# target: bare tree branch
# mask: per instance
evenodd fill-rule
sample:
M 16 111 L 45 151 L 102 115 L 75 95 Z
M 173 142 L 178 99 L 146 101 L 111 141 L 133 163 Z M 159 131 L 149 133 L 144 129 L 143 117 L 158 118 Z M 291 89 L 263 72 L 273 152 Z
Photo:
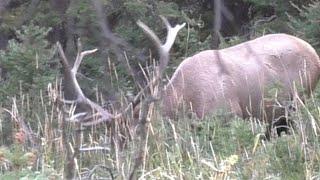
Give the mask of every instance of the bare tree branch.
M 25 13 L 24 12 L 25 16 L 20 17 L 22 18 L 19 25 L 17 26 L 20 26 L 24 24 L 32 18 L 36 11 L 36 9 L 40 2 L 40 0 L 32 0 Z
M 222 20 L 222 14 L 221 7 L 222 5 L 221 0 L 212 0 L 214 5 L 214 25 L 212 35 L 212 47 L 213 49 L 217 49 L 219 47 L 220 41 L 220 32 Z
M 131 68 L 127 62 L 126 59 L 124 52 L 130 52 L 134 54 L 136 58 L 138 58 L 139 62 L 145 62 L 146 58 L 141 58 L 139 51 L 126 42 L 124 39 L 118 37 L 111 31 L 106 18 L 103 12 L 103 8 L 102 4 L 100 0 L 91 0 L 93 4 L 97 14 L 98 22 L 102 31 L 103 38 L 106 40 L 106 44 L 114 53 L 118 62 L 124 67 L 125 67 L 127 72 L 131 75 L 136 85 L 140 86 L 138 87 L 143 87 L 145 83 L 145 79 L 139 75 L 139 73 L 140 69 Z
M 10 2 L 12 0 L 1 0 L 0 3 L 0 17 L 5 10 L 6 10 L 7 6 Z
M 5 111 L 10 114 L 10 115 L 14 121 L 18 124 L 20 129 L 26 134 L 27 138 L 30 142 L 33 148 L 34 147 L 38 147 L 39 145 L 39 140 L 33 132 L 31 128 L 27 125 L 24 119 L 19 115 L 17 107 L 16 101 L 14 98 L 13 103 L 12 109 L 11 111 L 7 109 L 4 108 L 4 112 Z
M 111 151 L 109 147 L 97 146 L 93 147 L 82 147 L 78 150 L 81 152 L 90 152 L 94 151 L 92 152 L 100 151 L 108 153 Z
M 265 23 L 268 23 L 276 19 L 277 17 L 276 15 L 272 15 L 272 16 L 259 19 L 253 23 L 253 25 L 250 29 L 252 30 L 248 33 L 250 33 L 250 38 L 253 38 L 255 36 L 256 30 L 257 27 Z

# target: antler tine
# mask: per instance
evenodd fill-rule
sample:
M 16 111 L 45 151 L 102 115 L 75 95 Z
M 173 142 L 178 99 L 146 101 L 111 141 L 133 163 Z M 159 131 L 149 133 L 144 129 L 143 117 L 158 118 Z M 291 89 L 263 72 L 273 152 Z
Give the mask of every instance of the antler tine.
M 166 25 L 167 31 L 168 31 L 166 40 L 165 44 L 162 44 L 158 37 L 149 27 L 139 20 L 137 22 L 138 26 L 143 29 L 146 34 L 152 39 L 157 47 L 158 48 L 166 52 L 169 52 L 173 44 L 178 32 L 184 27 L 186 23 L 180 24 L 178 24 L 174 27 L 171 26 L 169 22 L 164 16 L 160 16 L 160 17 L 165 25 Z
M 78 38 L 78 42 L 77 43 L 78 49 L 77 56 L 72 69 L 72 72 L 75 73 L 77 72 L 79 67 L 81 63 L 83 58 L 86 56 L 91 54 L 97 51 L 98 49 L 96 48 L 91 50 L 83 51 L 82 53 L 82 45 L 80 39 L 81 38 Z
M 162 15 L 160 15 L 160 19 L 161 18 L 163 22 L 169 30 L 170 27 L 171 29 L 172 27 L 167 19 Z
M 74 63 L 72 67 L 70 67 L 68 61 L 62 48 L 60 44 L 61 43 L 57 43 L 58 50 L 60 55 L 62 59 L 62 64 L 66 74 L 67 74 L 67 81 L 71 81 L 67 83 L 69 83 L 77 97 L 73 100 L 69 100 L 59 99 L 63 102 L 69 104 L 76 104 L 76 106 L 81 106 L 87 110 L 84 112 L 79 112 L 73 115 L 69 119 L 69 121 L 76 122 L 85 123 L 83 124 L 88 126 L 101 123 L 102 122 L 111 122 L 115 116 L 110 113 L 105 109 L 85 96 L 77 80 L 76 75 L 83 58 L 88 55 L 93 53 L 97 51 L 97 49 L 89 50 L 82 52 L 82 46 L 79 38 L 78 41 L 78 50 L 76 58 Z M 94 122 L 86 121 L 89 119 L 94 119 Z M 89 110 L 91 112 L 89 115 Z
M 62 62 L 61 60 L 61 62 L 64 67 L 65 68 L 69 68 L 69 64 L 65 54 L 60 43 L 59 42 L 55 43 L 57 44 L 59 54 L 60 54 Z
M 110 113 L 101 106 L 87 98 L 82 91 L 76 77 L 76 75 L 82 60 L 85 56 L 93 53 L 97 51 L 97 49 L 89 50 L 82 52 L 82 48 L 81 43 L 79 38 L 78 41 L 78 50 L 75 62 L 71 68 L 68 63 L 67 59 L 60 44 L 57 43 L 60 55 L 62 59 L 62 63 L 65 69 L 66 73 L 70 78 L 69 80 L 74 91 L 77 96 L 76 100 L 71 100 L 70 103 L 75 103 L 80 106 L 89 106 L 93 112 L 89 115 L 84 112 L 77 113 L 71 117 L 71 121 L 78 122 L 82 123 L 85 126 L 89 126 L 101 123 L 102 122 L 109 122 L 122 116 L 122 113 L 114 115 Z M 158 49 L 160 56 L 160 65 L 158 69 L 158 72 L 151 84 L 155 84 L 159 80 L 164 69 L 167 65 L 169 58 L 169 52 L 173 44 L 179 30 L 181 30 L 185 25 L 185 23 L 172 27 L 168 21 L 165 17 L 161 16 L 162 20 L 166 26 L 168 33 L 166 41 L 163 45 L 160 40 L 150 28 L 142 22 L 140 21 L 137 22 L 138 26 L 142 28 L 145 33 L 152 39 Z M 91 118 L 96 119 L 93 121 L 86 121 Z M 75 121 L 74 119 L 79 119 L 79 121 Z
M 138 20 L 137 23 L 137 24 L 154 42 L 157 48 L 161 48 L 162 45 L 160 40 L 156 34 L 155 36 L 155 34 L 147 25 L 142 22 L 143 21 Z
M 96 48 L 94 49 L 85 51 L 80 53 L 79 57 L 77 58 L 72 69 L 72 71 L 77 72 L 82 60 L 84 57 L 97 51 L 98 49 Z
M 172 46 L 173 45 L 178 32 L 184 27 L 186 23 L 180 24 L 178 24 L 174 27 L 171 26 L 166 18 L 162 16 L 160 16 L 167 28 L 167 36 L 166 41 L 164 45 L 162 45 L 162 47 L 165 52 L 169 52 Z
M 165 25 L 166 25 L 167 30 L 167 34 L 166 41 L 161 47 L 159 50 L 160 57 L 159 72 L 160 77 L 162 73 L 167 66 L 169 59 L 169 52 L 171 48 L 174 43 L 176 37 L 178 33 L 185 25 L 185 23 L 181 24 L 182 25 L 178 24 L 174 27 L 171 26 L 169 22 L 164 16 L 160 16 L 160 17 Z
M 167 36 L 166 41 L 163 45 L 156 34 L 146 25 L 143 22 L 139 21 L 137 22 L 138 26 L 142 28 L 147 35 L 153 40 L 155 44 L 158 49 L 160 56 L 160 63 L 158 73 L 159 71 L 159 75 L 161 74 L 167 65 L 169 58 L 169 52 L 172 46 L 173 45 L 178 32 L 185 26 L 185 23 L 176 25 L 175 27 L 172 27 L 169 22 L 164 16 L 160 16 L 163 22 L 166 26 L 168 33 L 167 31 Z

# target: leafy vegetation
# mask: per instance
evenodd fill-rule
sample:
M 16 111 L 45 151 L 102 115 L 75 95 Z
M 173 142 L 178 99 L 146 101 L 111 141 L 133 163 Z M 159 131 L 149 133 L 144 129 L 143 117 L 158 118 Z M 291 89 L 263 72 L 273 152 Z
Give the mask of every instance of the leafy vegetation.
M 22 93 L 26 93 L 29 94 L 33 92 L 38 92 L 46 87 L 48 83 L 53 82 L 58 74 L 57 67 L 57 61 L 54 61 L 53 57 L 55 53 L 54 49 L 49 47 L 49 43 L 45 39 L 50 29 L 43 28 L 31 24 L 28 26 L 22 26 L 22 29 L 16 31 L 17 38 L 13 39 L 8 42 L 8 50 L 4 51 L 0 51 L 0 62 L 3 69 L 7 71 L 4 76 L 0 92 L 1 102 L 3 102 L 9 97 L 13 97 Z

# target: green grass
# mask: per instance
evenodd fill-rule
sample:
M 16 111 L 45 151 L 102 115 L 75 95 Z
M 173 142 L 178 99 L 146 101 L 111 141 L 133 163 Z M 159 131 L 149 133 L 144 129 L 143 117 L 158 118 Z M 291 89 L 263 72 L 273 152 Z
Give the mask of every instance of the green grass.
M 284 135 L 280 137 L 272 137 L 270 141 L 261 140 L 260 136 L 264 133 L 266 125 L 252 121 L 235 118 L 227 119 L 220 115 L 208 117 L 201 121 L 182 117 L 176 121 L 170 121 L 159 116 L 157 112 L 152 114 L 146 149 L 146 158 L 137 172 L 137 177 L 148 179 L 286 179 L 316 179 L 320 177 L 319 109 L 316 99 L 317 92 L 315 98 L 308 100 L 305 107 L 299 107 L 297 112 L 293 116 L 296 126 L 291 135 Z M 10 147 L 3 145 L 0 149 L 0 179 L 62 179 L 67 154 L 61 138 L 62 137 L 61 126 L 62 119 L 61 112 L 48 96 L 41 95 L 40 98 L 33 98 L 35 102 L 27 102 L 27 98 L 16 100 L 16 107 L 18 115 L 22 115 L 27 123 L 32 125 L 33 132 L 39 137 L 39 147 L 31 147 L 30 143 L 20 144 L 15 141 Z M 111 151 L 103 151 L 99 150 L 81 153 L 76 160 L 77 177 L 88 178 L 127 179 L 131 172 L 140 147 L 140 139 L 134 128 L 130 129 L 132 140 L 126 141 L 126 146 L 121 150 L 116 146 L 112 146 L 109 129 L 103 125 L 82 131 L 81 147 L 105 146 L 110 147 Z M 74 146 L 77 127 L 73 124 L 68 124 L 68 130 L 67 135 L 69 143 Z M 33 162 L 28 158 L 33 152 L 36 156 L 37 161 Z M 1 117 L 1 122 L 8 117 L 4 111 Z M 16 126 L 12 125 L 12 132 L 16 131 Z M 37 110 L 32 112 L 31 107 Z

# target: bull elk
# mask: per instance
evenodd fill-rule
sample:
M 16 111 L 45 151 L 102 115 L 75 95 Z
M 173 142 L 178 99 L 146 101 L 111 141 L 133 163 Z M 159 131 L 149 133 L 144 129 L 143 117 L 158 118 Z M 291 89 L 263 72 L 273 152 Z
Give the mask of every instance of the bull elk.
M 98 124 L 104 122 L 110 123 L 111 121 L 116 120 L 123 117 L 130 107 L 135 104 L 139 104 L 140 97 L 147 92 L 148 88 L 152 86 L 157 86 L 168 63 L 169 59 L 169 52 L 173 44 L 178 33 L 185 25 L 185 23 L 172 27 L 166 18 L 162 16 L 160 17 L 166 26 L 167 30 L 167 38 L 165 43 L 163 44 L 150 28 L 140 21 L 136 22 L 153 41 L 155 45 L 158 49 L 160 56 L 160 61 L 159 65 L 156 69 L 155 76 L 151 79 L 149 84 L 138 93 L 138 94 L 125 110 L 121 113 L 115 115 L 109 112 L 101 106 L 87 98 L 83 92 L 77 79 L 77 72 L 84 57 L 97 51 L 97 49 L 82 51 L 82 46 L 79 39 L 78 42 L 78 51 L 73 65 L 71 66 L 59 42 L 57 43 L 58 51 L 61 57 L 61 63 L 63 67 L 64 73 L 64 77 L 65 85 L 68 89 L 74 93 L 74 99 L 68 100 L 64 99 L 64 97 L 54 97 L 60 102 L 67 104 L 71 104 L 74 112 L 69 119 L 69 121 L 80 123 L 85 126 L 90 126 Z M 159 90 L 157 93 L 153 93 L 151 99 L 155 99 L 160 93 Z M 72 106 L 75 105 L 76 107 Z
M 180 103 L 185 102 L 195 112 L 198 118 L 202 118 L 220 108 L 243 118 L 253 117 L 266 121 L 271 124 L 273 120 L 285 116 L 284 109 L 274 108 L 277 102 L 283 103 L 298 97 L 303 99 L 302 94 L 309 96 L 316 86 L 320 73 L 320 61 L 318 55 L 311 45 L 304 41 L 291 35 L 283 34 L 271 34 L 224 49 L 203 51 L 195 55 L 184 60 L 177 68 L 169 82 L 165 88 L 163 98 L 163 111 L 168 117 L 173 117 Z M 268 93 L 273 86 L 278 86 L 277 98 L 273 100 Z M 277 122 L 282 124 L 285 122 Z
M 286 115 L 283 109 L 278 110 L 273 107 L 279 102 L 283 103 L 291 100 L 296 97 L 304 99 L 303 95 L 310 95 L 316 86 L 320 73 L 320 61 L 316 52 L 310 44 L 296 37 L 284 34 L 270 34 L 229 48 L 218 50 L 211 50 L 203 51 L 195 55 L 184 60 L 177 68 L 169 82 L 162 91 L 162 108 L 164 116 L 174 118 L 179 106 L 184 103 L 201 119 L 219 109 L 224 109 L 232 114 L 244 118 L 253 117 L 271 123 L 275 119 Z M 58 46 L 64 68 L 71 80 L 78 97 L 72 103 L 82 104 L 88 109 L 75 115 L 70 119 L 76 119 L 84 125 L 91 125 L 106 121 L 109 122 L 122 116 L 122 114 L 113 115 L 95 103 L 85 97 L 76 79 L 76 73 L 83 57 L 95 51 L 78 52 L 76 60 L 73 68 L 70 67 L 60 46 Z M 153 41 L 158 49 L 160 56 L 160 64 L 155 76 L 150 84 L 153 85 L 160 79 L 169 59 L 169 52 L 172 45 L 178 32 L 185 25 L 177 25 L 173 29 L 165 18 L 162 18 L 168 30 L 168 34 L 166 43 L 162 44 L 158 37 L 142 22 L 137 23 Z M 278 86 L 277 99 L 268 97 L 268 92 L 274 86 Z M 93 117 L 97 117 L 95 122 L 86 121 Z

